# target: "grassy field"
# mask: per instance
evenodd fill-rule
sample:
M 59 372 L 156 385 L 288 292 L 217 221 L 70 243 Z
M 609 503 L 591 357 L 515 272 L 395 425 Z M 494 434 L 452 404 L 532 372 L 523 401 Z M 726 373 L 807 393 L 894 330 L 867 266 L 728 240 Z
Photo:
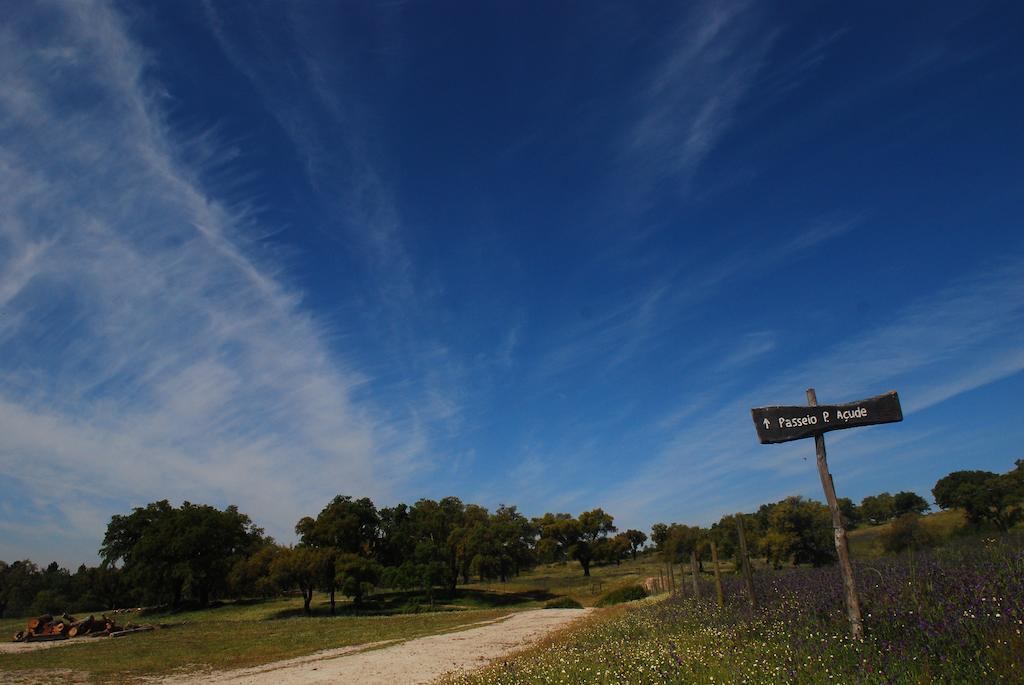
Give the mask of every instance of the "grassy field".
M 130 680 L 173 673 L 240 668 L 310 654 L 321 650 L 386 640 L 405 639 L 462 628 L 477 622 L 492 619 L 513 611 L 539 608 L 552 599 L 567 595 L 588 606 L 609 590 L 639 582 L 665 568 L 656 558 L 640 556 L 639 561 L 591 568 L 592 577 L 584 577 L 579 563 L 545 566 L 506 583 L 477 583 L 460 587 L 453 597 L 439 596 L 430 611 L 424 596 L 414 593 L 377 593 L 358 607 L 346 601 L 338 601 L 337 616 L 331 616 L 323 594 L 316 595 L 313 618 L 304 616 L 300 598 L 227 603 L 219 607 L 169 613 L 136 612 L 116 615 L 118 623 L 168 624 L 170 628 L 113 639 L 84 637 L 57 648 L 0 655 L 0 672 L 30 672 L 30 676 L 70 671 L 89 681 Z M 0 620 L 0 635 L 10 635 L 24 628 L 25 618 Z
M 541 566 L 505 583 L 492 583 L 476 584 L 467 587 L 491 590 L 497 592 L 511 592 L 515 593 L 542 592 L 552 596 L 569 596 L 585 606 L 592 606 L 601 595 L 620 586 L 640 584 L 647 577 L 658 577 L 659 571 L 665 572 L 666 566 L 654 555 L 640 555 L 635 562 L 631 560 L 623 561 L 620 565 L 592 566 L 590 578 L 583 576 L 581 566 L 576 562 Z M 679 566 L 675 570 L 678 582 Z
M 848 532 L 848 542 L 851 555 L 856 558 L 877 558 L 885 554 L 882 544 L 882 536 L 892 528 L 892 521 L 876 526 L 869 526 L 856 529 Z M 949 540 L 963 530 L 966 524 L 965 516 L 961 510 L 945 510 L 925 515 L 921 519 L 921 525 L 935 533 L 937 538 L 942 541 Z
M 836 568 L 795 568 L 755 573 L 756 610 L 750 607 L 738 577 L 726 576 L 726 608 L 716 607 L 706 583 L 703 601 L 682 595 L 623 606 L 598 615 L 531 649 L 479 672 L 448 678 L 448 685 L 634 684 L 743 683 L 858 683 L 883 685 L 927 683 L 1024 683 L 1024 536 L 993 538 L 957 538 L 951 546 L 931 551 L 855 563 L 867 631 L 863 640 L 850 639 L 845 616 L 840 578 Z
M 250 604 L 226 605 L 219 608 L 172 614 L 142 616 L 118 615 L 119 622 L 172 623 L 170 628 L 118 638 L 80 638 L 63 647 L 0 655 L 0 673 L 53 671 L 72 672 L 91 682 L 130 681 L 144 677 L 174 673 L 240 668 L 300 656 L 326 649 L 386 640 L 405 639 L 454 630 L 507 614 L 509 609 L 477 609 L 383 616 L 328 616 L 326 606 L 318 606 L 318 615 L 310 618 L 301 616 L 301 600 L 282 599 Z M 11 634 L 24 626 L 24 619 L 2 621 L 0 628 Z

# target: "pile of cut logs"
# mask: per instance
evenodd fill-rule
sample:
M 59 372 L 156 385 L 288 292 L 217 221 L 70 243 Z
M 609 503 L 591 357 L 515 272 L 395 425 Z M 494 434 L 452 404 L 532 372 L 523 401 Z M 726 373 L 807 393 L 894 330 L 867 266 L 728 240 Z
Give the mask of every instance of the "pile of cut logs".
M 154 630 L 156 626 L 129 624 L 121 627 L 105 616 L 98 620 L 93 616 L 80 621 L 66 613 L 56 618 L 49 614 L 29 619 L 25 630 L 17 632 L 14 636 L 15 642 L 28 642 L 58 640 L 84 636 L 97 637 L 107 636 L 114 637 L 131 633 Z

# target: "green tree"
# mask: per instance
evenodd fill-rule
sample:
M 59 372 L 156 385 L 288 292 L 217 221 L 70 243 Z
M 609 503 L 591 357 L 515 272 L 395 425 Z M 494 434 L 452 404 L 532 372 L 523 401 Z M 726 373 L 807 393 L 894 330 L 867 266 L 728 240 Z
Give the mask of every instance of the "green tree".
M 416 545 L 411 566 L 412 576 L 415 580 L 417 585 L 426 592 L 429 605 L 433 608 L 435 604 L 435 586 L 447 586 L 449 577 L 449 567 L 447 561 L 447 553 L 445 547 L 429 538 L 420 538 Z
M 896 517 L 900 517 L 906 514 L 914 514 L 921 515 L 931 507 L 925 499 L 913 492 L 906 491 L 902 491 L 894 494 L 894 513 Z
M 335 567 L 337 559 L 342 555 L 359 555 L 369 558 L 377 543 L 379 536 L 380 518 L 374 503 L 368 498 L 354 500 L 349 496 L 338 495 L 324 507 L 316 518 L 304 517 L 296 525 L 296 532 L 300 537 L 300 546 L 313 548 L 321 551 L 322 563 L 318 586 L 329 595 L 332 616 L 336 611 L 337 572 Z
M 851 499 L 846 497 L 838 498 L 837 502 L 845 527 L 850 530 L 855 529 L 861 521 L 861 513 Z
M 654 544 L 656 550 L 661 551 L 669 535 L 669 525 L 664 523 L 657 523 L 652 526 L 651 536 L 651 540 Z
M 808 563 L 818 567 L 836 559 L 831 526 L 831 514 L 826 506 L 818 502 L 797 496 L 792 496 L 772 505 L 769 515 L 769 526 L 763 541 L 768 548 L 771 559 L 777 564 L 787 559 L 795 564 Z
M 933 489 L 933 495 L 940 508 L 945 509 L 956 507 L 964 510 L 969 522 L 974 525 L 991 525 L 1006 532 L 1021 516 L 1022 512 L 1020 507 L 1021 497 L 1016 479 L 1021 468 L 1019 460 L 1015 470 L 1003 475 L 978 470 L 953 472 L 939 480 Z
M 166 499 L 133 510 L 131 514 L 113 516 L 107 528 L 100 551 L 105 567 L 122 562 L 126 580 L 146 598 L 178 604 L 185 593 L 189 593 L 203 605 L 207 604 L 212 594 L 224 591 L 227 586 L 227 577 L 233 565 L 262 542 L 264 533 L 233 505 L 222 511 L 208 505 L 197 505 L 186 501 L 178 508 L 172 507 Z
M 606 538 L 617 530 L 613 524 L 614 518 L 599 508 L 581 513 L 578 519 L 578 536 L 569 549 L 569 555 L 580 563 L 585 576 L 590 576 L 590 566 L 599 550 L 598 543 Z
M 500 505 L 494 515 L 488 515 L 486 509 L 473 505 L 467 505 L 463 527 L 457 529 L 460 570 L 466 583 L 470 574 L 477 576 L 481 581 L 492 578 L 505 582 L 510 575 L 516 575 L 534 562 L 533 543 L 536 534 L 534 526 L 513 506 Z
M 421 499 L 411 506 L 403 504 L 380 511 L 381 537 L 377 545 L 376 559 L 384 566 L 380 582 L 395 588 L 420 588 L 426 593 L 430 604 L 434 604 L 434 590 L 438 585 L 450 592 L 454 591 L 460 574 L 467 564 L 469 530 L 474 522 L 467 520 L 467 507 L 457 497 L 446 497 L 439 501 Z M 485 511 L 481 508 L 473 507 L 474 516 Z
M 513 506 L 501 504 L 492 516 L 490 522 L 495 531 L 495 538 L 500 548 L 501 570 L 499 574 L 502 580 L 511 575 L 517 575 L 534 564 L 533 544 L 537 535 L 537 531 L 530 521 Z
M 69 597 L 57 590 L 45 588 L 39 591 L 36 595 L 30 608 L 30 613 L 34 615 L 41 615 L 46 614 L 57 615 L 65 613 L 70 611 L 69 601 Z
M 715 541 L 719 549 L 720 557 L 731 558 L 735 561 L 737 570 L 740 566 L 740 552 L 738 526 L 738 517 L 742 517 L 745 538 L 749 555 L 754 556 L 760 551 L 764 553 L 762 541 L 763 533 L 763 526 L 767 523 L 767 508 L 764 519 L 765 523 L 762 525 L 762 517 L 757 514 L 731 514 L 723 516 L 719 521 L 713 524 L 708 532 L 708 536 Z
M 273 577 L 271 569 L 273 562 L 282 552 L 284 548 L 276 544 L 270 539 L 247 556 L 240 558 L 233 566 L 228 576 L 228 587 L 234 597 L 270 597 L 277 593 L 278 587 Z
M 276 584 L 283 590 L 299 589 L 303 597 L 304 611 L 308 617 L 311 613 L 311 603 L 314 591 L 322 582 L 325 568 L 333 565 L 334 555 L 312 547 L 283 548 L 275 557 L 270 566 L 271 576 Z
M 127 582 L 138 594 L 141 601 L 147 603 L 157 603 L 170 602 L 176 606 L 181 602 L 184 586 L 184 580 L 178 567 L 179 559 L 175 558 L 173 546 L 176 529 L 176 511 L 166 499 L 148 504 L 145 508 L 136 507 L 130 514 L 113 516 L 107 527 L 100 551 L 104 566 L 113 566 L 120 561 Z
M 307 546 L 323 548 L 332 548 L 342 553 L 361 554 L 368 557 L 377 541 L 379 534 L 380 518 L 374 503 L 368 497 L 354 500 L 349 496 L 338 495 L 324 507 L 316 518 L 305 517 L 296 524 L 296 531 Z
M 1016 503 L 1024 502 L 1024 459 L 1019 459 L 1015 461 L 1015 468 L 1006 474 L 1005 478 L 1010 496 Z
M 578 519 L 566 514 L 546 514 L 540 519 L 535 520 L 540 536 L 538 551 L 543 556 L 552 557 L 560 560 L 573 559 L 580 563 L 584 576 L 590 577 L 590 567 L 598 550 L 598 543 L 616 530 L 613 517 L 598 508 L 581 514 Z
M 174 559 L 176 571 L 184 581 L 185 589 L 205 607 L 208 603 L 211 595 L 223 593 L 227 588 L 227 577 L 236 562 L 247 555 L 262 543 L 263 531 L 233 505 L 222 511 L 208 505 L 198 505 L 185 501 L 173 517 L 177 530 L 171 545 L 171 553 Z
M 6 593 L 6 583 L 7 575 L 10 570 L 10 566 L 4 561 L 0 560 L 0 618 L 3 618 L 8 604 L 8 601 Z
M 417 501 L 410 512 L 414 545 L 413 561 L 419 566 L 416 572 L 432 606 L 434 602 L 434 586 L 441 586 L 449 592 L 454 592 L 459 575 L 458 535 L 452 536 L 454 532 L 465 524 L 465 506 L 458 497 L 446 497 L 438 501 L 423 499 Z
M 376 546 L 375 558 L 386 568 L 396 569 L 412 558 L 415 546 L 410 509 L 407 504 L 399 504 L 394 507 L 379 509 L 380 525 L 380 537 Z M 399 587 L 399 584 L 392 584 L 384 579 L 385 584 L 391 587 Z
M 607 563 L 613 561 L 616 565 L 620 565 L 622 559 L 630 555 L 630 541 L 623 532 L 611 538 L 608 538 L 598 541 L 596 559 Z
M 360 604 L 364 596 L 370 592 L 375 584 L 379 582 L 382 570 L 379 563 L 362 555 L 349 553 L 344 553 L 335 560 L 336 584 L 346 596 L 350 597 L 356 605 Z
M 868 496 L 863 499 L 859 508 L 859 512 L 862 518 L 873 525 L 878 525 L 893 518 L 896 514 L 895 499 L 889 492 L 883 492 L 877 495 Z
M 641 531 L 634 529 L 629 529 L 623 533 L 629 545 L 629 550 L 633 559 L 637 559 L 637 554 L 640 548 L 642 548 L 648 539 L 647 535 Z
M 28 560 L 22 560 L 7 564 L 0 561 L 0 616 L 6 617 L 15 616 L 22 616 L 27 614 L 37 594 L 43 587 L 43 579 L 42 574 L 36 564 Z
M 533 524 L 538 536 L 536 550 L 539 560 L 546 563 L 566 563 L 569 558 L 569 549 L 579 534 L 577 521 L 568 513 L 545 513 L 542 517 L 533 519 Z
M 459 574 L 462 579 L 463 583 L 468 583 L 471 575 L 475 573 L 473 564 L 474 558 L 482 554 L 492 554 L 496 548 L 495 535 L 488 510 L 475 504 L 466 505 L 457 526 L 450 532 L 448 543 L 454 553 Z
M 669 563 L 685 563 L 689 561 L 691 552 L 695 553 L 699 558 L 703 556 L 705 531 L 699 527 L 673 523 L 667 527 L 667 534 L 660 548 L 661 556 Z

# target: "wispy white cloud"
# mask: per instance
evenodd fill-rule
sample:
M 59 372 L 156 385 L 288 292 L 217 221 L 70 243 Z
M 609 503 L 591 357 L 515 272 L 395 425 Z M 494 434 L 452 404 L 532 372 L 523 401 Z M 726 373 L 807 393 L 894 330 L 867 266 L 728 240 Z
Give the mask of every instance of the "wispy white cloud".
M 394 194 L 381 174 L 362 136 L 370 125 L 353 104 L 345 102 L 336 92 L 346 90 L 343 69 L 328 69 L 333 59 L 317 54 L 301 7 L 274 7 L 274 17 L 266 17 L 260 12 L 249 13 L 244 32 L 245 43 L 226 32 L 222 15 L 211 1 L 203 2 L 207 24 L 225 56 L 256 90 L 268 111 L 289 138 L 304 167 L 308 181 L 332 213 L 342 217 L 329 228 L 353 239 L 376 269 L 384 272 L 376 285 L 390 297 L 405 300 L 413 297 L 412 260 L 403 242 L 400 213 Z M 289 30 L 271 37 L 264 30 L 264 21 Z M 288 41 L 281 45 L 282 36 Z
M 200 175 L 177 155 L 183 144 L 164 122 L 157 98 L 145 85 L 146 55 L 132 42 L 120 17 L 103 2 L 26 4 L 0 27 L 0 108 L 5 144 L 0 153 L 0 420 L 0 492 L 7 496 L 53 503 L 27 512 L 41 523 L 75 531 L 78 546 L 53 556 L 76 562 L 95 548 L 112 505 L 142 504 L 158 497 L 239 504 L 279 536 L 287 536 L 298 517 L 340 491 L 386 497 L 417 465 L 424 439 L 407 418 L 352 397 L 366 378 L 340 360 L 325 341 L 329 333 L 300 307 L 300 297 L 283 279 L 278 266 L 255 257 L 247 216 L 222 204 L 195 180 Z
M 774 350 L 777 345 L 776 338 L 771 332 L 761 331 L 748 334 L 740 341 L 736 348 L 727 354 L 719 363 L 718 368 L 720 372 L 733 370 L 751 363 Z
M 769 30 L 753 19 L 754 9 L 744 2 L 705 3 L 696 7 L 684 19 L 672 37 L 671 46 L 645 85 L 640 99 L 639 112 L 625 139 L 625 152 L 636 160 L 634 173 L 651 185 L 670 178 L 685 188 L 694 173 L 735 120 L 738 109 L 764 66 L 764 61 L 777 36 L 777 32 Z
M 278 123 L 290 143 L 319 204 L 320 230 L 352 253 L 360 271 L 348 300 L 358 315 L 362 334 L 378 338 L 370 368 L 380 391 L 386 383 L 397 402 L 404 404 L 416 431 L 451 431 L 462 419 L 466 367 L 449 350 L 441 332 L 438 298 L 444 287 L 421 272 L 410 248 L 399 199 L 387 173 L 386 155 L 372 144 L 382 133 L 372 97 L 365 97 L 351 74 L 357 54 L 332 35 L 325 40 L 319 12 L 300 5 L 268 6 L 244 13 L 244 20 L 226 27 L 227 11 L 208 1 L 203 4 L 208 27 L 225 56 L 257 93 L 266 112 Z M 390 61 L 393 51 L 385 50 Z
M 810 253 L 818 246 L 846 235 L 861 222 L 860 216 L 838 216 L 819 217 L 802 227 L 777 229 L 754 234 L 747 244 L 730 253 L 714 255 L 705 262 L 676 268 L 670 272 L 657 275 L 646 272 L 643 286 L 608 299 L 612 304 L 584 319 L 563 327 L 549 342 L 549 348 L 534 368 L 533 374 L 539 382 L 545 382 L 582 367 L 591 366 L 605 371 L 619 367 L 644 355 L 654 345 L 663 343 L 667 334 L 693 313 L 695 307 L 713 300 L 732 288 L 783 267 Z M 767 332 L 752 333 L 729 355 L 714 363 L 721 369 L 729 365 L 736 366 L 771 351 L 775 342 Z M 696 356 L 707 352 L 700 345 L 689 349 L 685 355 Z

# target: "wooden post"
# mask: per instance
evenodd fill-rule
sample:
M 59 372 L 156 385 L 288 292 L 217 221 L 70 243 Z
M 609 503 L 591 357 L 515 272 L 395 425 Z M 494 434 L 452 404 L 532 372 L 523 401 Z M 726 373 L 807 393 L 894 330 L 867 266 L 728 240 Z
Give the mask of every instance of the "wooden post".
M 737 527 L 740 549 L 740 558 L 742 571 L 744 578 L 750 604 L 752 608 L 756 606 L 752 574 L 745 537 L 743 519 L 743 513 L 736 514 Z
M 724 608 L 724 596 L 722 584 L 716 543 L 711 540 L 711 551 L 712 557 L 716 591 L 717 601 L 719 608 Z
M 698 579 L 698 566 L 695 551 L 691 551 L 691 572 L 694 595 L 695 599 L 701 599 L 701 594 Z
M 663 571 L 659 568 L 659 593 L 663 592 L 665 588 L 664 578 Z
M 818 470 L 831 515 L 834 532 L 834 540 L 844 584 L 846 606 L 852 635 L 856 640 L 863 636 L 863 623 L 850 560 L 845 529 L 837 500 L 831 475 L 828 470 L 824 438 L 823 434 L 816 434 L 815 441 Z M 809 406 L 818 406 L 814 388 L 809 388 L 806 393 Z
M 670 561 L 668 565 L 668 569 L 670 589 L 670 594 L 675 594 L 677 590 L 676 581 L 672 562 Z

